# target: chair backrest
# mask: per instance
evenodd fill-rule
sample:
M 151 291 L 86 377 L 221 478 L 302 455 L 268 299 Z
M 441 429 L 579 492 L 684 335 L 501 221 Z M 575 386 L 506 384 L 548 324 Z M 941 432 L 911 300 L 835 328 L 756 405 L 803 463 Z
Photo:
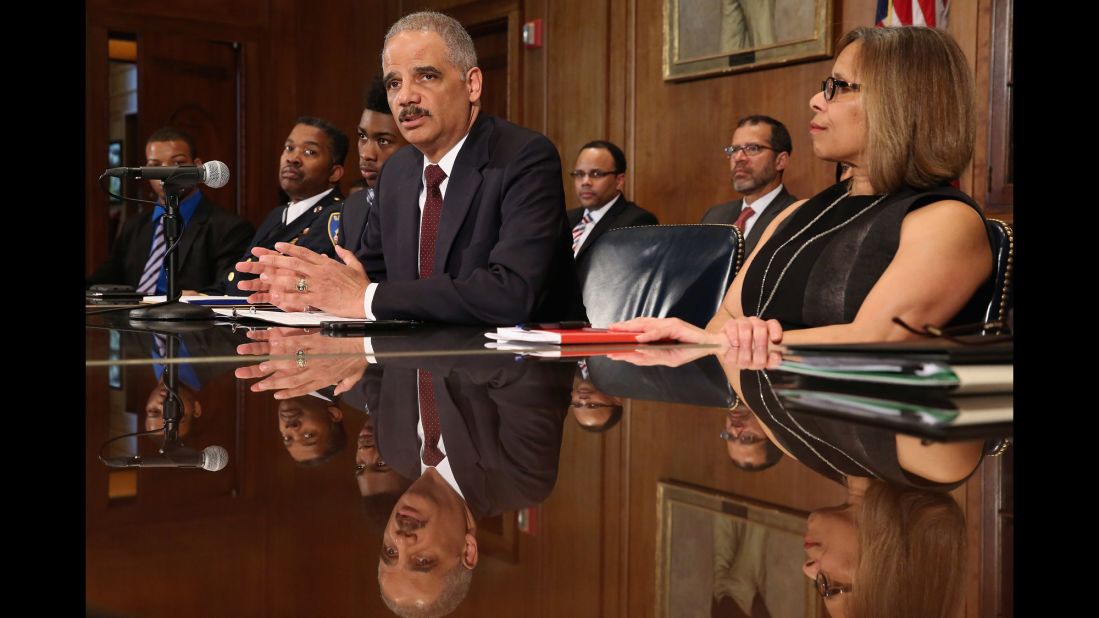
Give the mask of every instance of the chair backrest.
M 986 219 L 986 226 L 993 254 L 993 273 L 989 278 L 978 290 L 966 306 L 950 324 L 954 325 L 998 321 L 1006 323 L 1009 312 L 1013 306 L 1013 281 L 1014 239 L 1012 227 L 1005 222 L 994 219 Z M 1006 329 L 986 329 L 982 334 L 995 334 L 1006 331 Z
M 716 312 L 743 259 L 743 235 L 732 225 L 698 224 L 626 227 L 608 231 L 592 247 L 580 276 L 583 283 L 583 298 L 589 320 L 595 327 L 604 327 L 613 322 L 638 317 L 676 317 L 702 328 Z

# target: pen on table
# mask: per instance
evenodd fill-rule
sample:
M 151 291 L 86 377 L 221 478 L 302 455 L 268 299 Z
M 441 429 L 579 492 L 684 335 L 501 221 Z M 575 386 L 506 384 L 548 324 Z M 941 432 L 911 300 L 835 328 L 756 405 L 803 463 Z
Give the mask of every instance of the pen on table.
M 570 330 L 586 328 L 591 326 L 590 322 L 577 320 L 578 321 L 563 321 L 556 323 L 529 323 L 519 324 L 515 327 L 526 331 L 535 330 L 544 330 L 548 329 L 555 330 Z

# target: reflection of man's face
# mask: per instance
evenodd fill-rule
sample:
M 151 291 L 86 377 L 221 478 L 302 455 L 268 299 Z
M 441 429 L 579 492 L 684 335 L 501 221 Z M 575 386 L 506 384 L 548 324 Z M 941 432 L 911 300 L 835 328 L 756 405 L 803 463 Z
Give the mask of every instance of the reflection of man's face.
M 365 496 L 398 491 L 402 484 L 403 478 L 390 468 L 382 458 L 375 442 L 373 427 L 373 417 L 369 417 L 359 434 L 357 442 L 355 475 L 361 495 Z
M 457 568 L 473 569 L 477 561 L 477 551 L 473 520 L 460 496 L 450 488 L 435 469 L 431 468 L 417 479 L 401 497 L 394 508 L 384 532 L 379 560 L 379 585 L 383 594 L 399 606 L 409 606 L 432 603 L 442 592 L 447 574 Z
M 164 429 L 164 406 L 168 396 L 168 390 L 162 379 L 150 393 L 145 406 L 145 430 L 150 431 Z M 193 420 L 201 416 L 202 412 L 201 404 L 196 400 L 194 392 L 188 387 L 182 384 L 177 384 L 176 391 L 182 401 L 182 417 L 179 424 L 178 432 L 180 437 L 186 436 L 190 432 Z
M 334 424 L 342 419 L 342 411 L 331 403 L 313 396 L 303 396 L 280 401 L 278 408 L 278 421 L 283 443 L 292 458 L 296 461 L 303 461 L 313 459 L 324 454 L 332 443 L 334 428 Z
M 729 436 L 726 441 L 726 445 L 729 457 L 739 465 L 754 467 L 764 464 L 766 457 L 766 445 L 769 440 L 755 416 L 745 408 L 741 407 L 729 411 L 726 416 L 725 425 L 725 431 Z
M 621 398 L 610 396 L 596 389 L 591 381 L 583 379 L 578 373 L 574 376 L 571 396 L 570 409 L 578 423 L 587 427 L 599 427 L 606 423 L 610 418 L 615 408 L 622 405 Z

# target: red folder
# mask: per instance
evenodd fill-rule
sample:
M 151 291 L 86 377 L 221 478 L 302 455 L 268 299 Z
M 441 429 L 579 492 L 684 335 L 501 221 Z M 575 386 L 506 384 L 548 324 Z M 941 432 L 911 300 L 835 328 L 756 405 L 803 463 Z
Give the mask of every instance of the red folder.
M 642 333 L 631 331 L 612 331 L 602 328 L 560 329 L 525 330 L 520 328 L 502 327 L 495 333 L 486 333 L 487 337 L 500 341 L 515 341 L 561 345 L 603 344 L 616 343 L 637 343 L 636 337 Z

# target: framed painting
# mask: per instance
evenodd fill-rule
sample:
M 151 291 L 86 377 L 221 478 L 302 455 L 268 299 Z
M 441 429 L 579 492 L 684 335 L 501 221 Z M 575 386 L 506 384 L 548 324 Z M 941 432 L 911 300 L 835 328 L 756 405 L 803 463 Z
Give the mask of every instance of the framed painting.
M 682 618 L 704 616 L 780 616 L 790 618 L 823 618 L 827 615 L 815 586 L 803 573 L 806 513 L 673 481 L 660 481 L 658 487 L 657 592 L 657 618 Z
M 663 32 L 663 77 L 665 81 L 676 81 L 795 63 L 827 57 L 832 54 L 832 22 L 833 0 L 665 0 Z

